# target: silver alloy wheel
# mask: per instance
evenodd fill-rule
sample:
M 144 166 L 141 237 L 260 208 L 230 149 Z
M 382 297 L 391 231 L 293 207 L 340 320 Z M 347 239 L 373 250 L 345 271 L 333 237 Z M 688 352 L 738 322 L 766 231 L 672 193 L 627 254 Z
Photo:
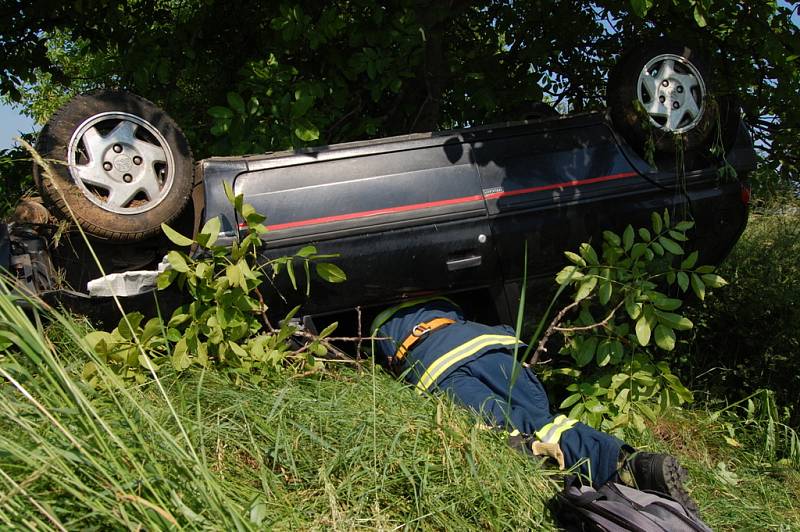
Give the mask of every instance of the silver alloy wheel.
M 701 120 L 705 107 L 706 89 L 702 76 L 694 65 L 681 56 L 673 54 L 662 54 L 652 58 L 643 68 L 638 78 L 637 87 L 637 97 L 647 113 L 652 124 L 659 129 L 672 133 L 683 133 L 695 127 Z
M 165 199 L 173 186 L 175 170 L 173 154 L 164 136 L 150 123 L 135 115 L 121 112 L 105 112 L 93 116 L 86 120 L 75 130 L 68 144 L 67 159 L 71 176 L 84 195 L 93 203 L 107 211 L 119 214 L 137 214 L 151 210 Z

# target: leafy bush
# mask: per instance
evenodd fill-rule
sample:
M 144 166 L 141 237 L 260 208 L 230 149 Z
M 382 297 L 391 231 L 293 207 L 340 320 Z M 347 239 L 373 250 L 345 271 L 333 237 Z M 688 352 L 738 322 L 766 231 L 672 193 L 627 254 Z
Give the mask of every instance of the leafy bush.
M 569 417 L 608 431 L 618 431 L 629 423 L 640 432 L 644 430 L 644 416 L 654 420 L 657 413 L 671 406 L 692 401 L 692 395 L 658 353 L 674 351 L 676 344 L 676 332 L 690 330 L 694 323 L 676 311 L 683 305 L 679 295 L 692 291 L 700 300 L 705 298 L 707 287 L 717 288 L 727 283 L 709 266 L 696 266 L 698 251 L 686 254 L 683 246 L 689 240 L 685 233 L 693 227 L 693 222 L 683 221 L 672 224 L 667 210 L 663 214 L 651 213 L 652 227 L 635 230 L 629 225 L 621 235 L 605 230 L 600 257 L 590 243 L 582 243 L 578 253 L 565 252 L 572 265 L 565 267 L 556 277 L 557 283 L 574 291 L 573 302 L 562 310 L 551 323 L 533 358 L 537 357 L 550 335 L 557 331 L 564 337 L 564 344 L 560 351 L 572 359 L 570 366 L 543 372 L 543 377 L 553 382 L 555 377 L 566 378 L 568 395 L 558 408 L 569 409 Z M 569 312 L 577 312 L 577 319 L 565 319 Z
M 193 240 L 162 224 L 163 231 L 179 247 L 197 247 L 194 254 L 173 250 L 166 255 L 171 268 L 160 273 L 157 283 L 162 290 L 176 283 L 189 294 L 192 301 L 177 308 L 166 323 L 159 317 L 143 322 L 143 315 L 137 312 L 126 315 L 112 332 L 96 331 L 87 335 L 86 340 L 104 362 L 114 367 L 119 375 L 142 382 L 163 363 L 168 363 L 178 372 L 195 365 L 222 369 L 237 381 L 243 378 L 257 384 L 268 373 L 290 364 L 297 370 L 321 365 L 315 357 L 325 355 L 327 350 L 323 341 L 337 326 L 333 323 L 309 342 L 297 347 L 289 341 L 298 329 L 289 322 L 298 309 L 294 309 L 274 328 L 267 316 L 267 306 L 259 288 L 267 279 L 285 271 L 296 290 L 298 283 L 293 264 L 301 264 L 306 276 L 306 294 L 310 291 L 311 263 L 315 263 L 315 272 L 327 282 L 342 282 L 347 277 L 336 264 L 318 261 L 334 256 L 317 254 L 314 246 L 303 247 L 295 256 L 278 258 L 259 264 L 258 250 L 262 243 L 260 235 L 266 232 L 265 217 L 257 213 L 251 205 L 243 203 L 243 195 L 234 196 L 229 184 L 225 184 L 225 191 L 234 208 L 246 225 L 246 235 L 231 247 L 215 245 L 220 231 L 220 218 L 210 219 Z M 84 376 L 92 380 L 97 370 L 96 365 L 91 361 L 84 370 Z
M 792 410 L 789 423 L 793 426 L 800 426 L 800 412 L 797 408 L 796 392 L 800 387 L 800 374 L 797 370 L 797 354 L 800 350 L 800 271 L 797 259 L 800 255 L 800 204 L 796 199 L 783 197 L 780 201 L 756 208 L 751 214 L 747 229 L 727 260 L 719 267 L 721 272 L 737 289 L 724 291 L 712 301 L 707 301 L 692 310 L 691 317 L 697 326 L 695 335 L 685 354 L 685 362 L 680 372 L 694 388 L 707 390 L 711 398 L 742 398 L 762 388 L 775 389 L 777 404 L 786 405 Z
M 0 219 L 4 217 L 13 211 L 20 198 L 30 191 L 34 186 L 31 169 L 31 159 L 23 147 L 18 147 L 9 149 L 0 150 L 0 198 Z M 31 135 L 25 135 L 22 137 L 30 140 Z

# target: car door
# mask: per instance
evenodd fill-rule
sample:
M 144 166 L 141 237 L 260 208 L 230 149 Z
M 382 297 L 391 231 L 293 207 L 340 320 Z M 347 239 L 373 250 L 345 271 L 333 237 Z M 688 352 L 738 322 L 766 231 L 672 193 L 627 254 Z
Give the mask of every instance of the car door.
M 429 135 L 380 142 L 345 145 L 304 153 L 248 161 L 248 171 L 237 176 L 234 189 L 259 211 L 266 214 L 269 231 L 265 236 L 264 260 L 295 253 L 303 246 L 313 244 L 320 253 L 339 254 L 333 261 L 346 272 L 347 282 L 331 285 L 314 280 L 305 311 L 313 314 L 361 305 L 384 304 L 401 297 L 486 286 L 499 277 L 492 245 L 486 208 L 476 167 L 472 164 L 468 146 L 460 138 Z M 277 286 L 290 304 L 303 298 L 288 289 L 285 281 Z
M 477 132 L 471 142 L 487 205 L 493 238 L 502 267 L 503 278 L 508 282 L 521 280 L 523 273 L 525 246 L 527 242 L 528 272 L 530 277 L 547 277 L 565 265 L 563 251 L 574 249 L 581 243 L 591 238 L 598 239 L 603 229 L 613 228 L 634 221 L 628 217 L 631 213 L 646 212 L 638 203 L 644 200 L 643 191 L 652 194 L 653 186 L 636 172 L 621 153 L 612 133 L 599 114 L 589 114 L 509 128 Z

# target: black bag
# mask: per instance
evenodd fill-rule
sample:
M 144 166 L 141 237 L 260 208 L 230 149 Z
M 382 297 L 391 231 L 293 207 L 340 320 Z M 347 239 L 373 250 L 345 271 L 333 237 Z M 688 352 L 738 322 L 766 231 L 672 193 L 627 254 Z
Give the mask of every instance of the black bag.
M 652 491 L 643 491 L 610 481 L 596 490 L 589 486 L 580 486 L 575 476 L 566 478 L 564 489 L 556 495 L 556 515 L 560 525 L 568 530 L 617 532 L 622 531 L 661 532 L 665 531 L 676 532 L 711 532 L 710 528 L 698 517 L 685 509 L 682 505 L 665 494 Z

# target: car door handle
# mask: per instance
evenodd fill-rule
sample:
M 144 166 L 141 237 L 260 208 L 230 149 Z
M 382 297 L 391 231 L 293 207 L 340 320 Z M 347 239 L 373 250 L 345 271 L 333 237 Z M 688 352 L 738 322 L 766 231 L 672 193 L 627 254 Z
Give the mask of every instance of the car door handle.
M 461 258 L 448 260 L 446 264 L 449 271 L 455 271 L 480 266 L 483 258 L 479 255 L 474 255 L 467 257 Z

